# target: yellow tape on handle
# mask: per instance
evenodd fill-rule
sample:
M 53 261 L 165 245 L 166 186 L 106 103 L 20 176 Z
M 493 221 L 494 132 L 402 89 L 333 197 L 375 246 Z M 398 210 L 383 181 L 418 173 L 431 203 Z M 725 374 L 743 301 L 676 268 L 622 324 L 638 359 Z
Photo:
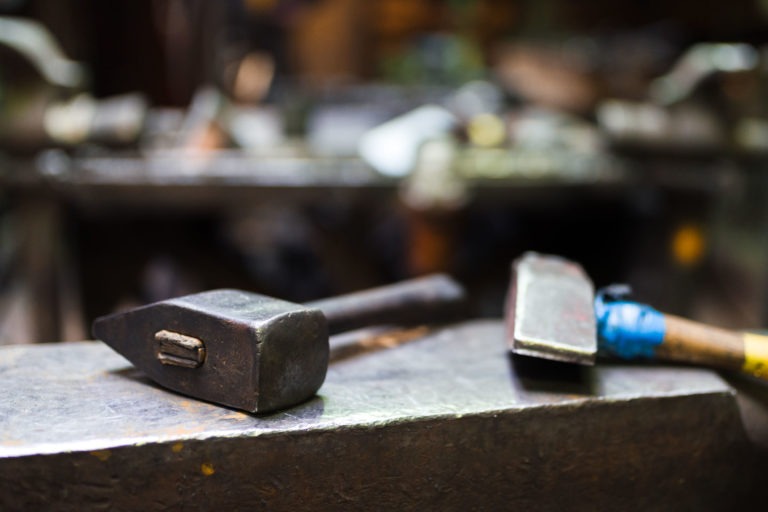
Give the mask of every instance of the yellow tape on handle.
M 768 379 L 768 336 L 759 335 L 750 333 L 743 334 L 744 348 L 744 363 L 742 369 L 744 372 L 763 379 Z

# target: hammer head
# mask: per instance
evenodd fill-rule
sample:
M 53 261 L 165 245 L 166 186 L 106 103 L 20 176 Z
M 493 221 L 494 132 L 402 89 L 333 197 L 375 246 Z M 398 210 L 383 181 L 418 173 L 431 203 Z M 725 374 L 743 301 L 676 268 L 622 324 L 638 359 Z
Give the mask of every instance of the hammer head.
M 512 282 L 507 299 L 506 312 L 508 331 L 508 341 L 513 352 L 518 354 L 560 361 L 592 365 L 595 361 L 597 350 L 597 336 L 593 301 L 594 297 L 593 285 L 580 266 L 563 258 L 528 252 L 513 263 Z
M 265 412 L 296 404 L 314 395 L 325 379 L 329 355 L 327 318 L 319 310 L 256 294 L 234 290 L 214 290 L 152 304 L 126 312 L 98 318 L 92 328 L 95 337 L 104 341 L 160 385 L 189 396 L 251 412 Z

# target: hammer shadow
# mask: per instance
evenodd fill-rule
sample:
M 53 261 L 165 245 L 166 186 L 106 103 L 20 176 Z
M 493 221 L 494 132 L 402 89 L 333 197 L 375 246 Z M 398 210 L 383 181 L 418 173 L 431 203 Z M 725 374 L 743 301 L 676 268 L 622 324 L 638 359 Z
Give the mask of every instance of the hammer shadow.
M 568 363 L 521 355 L 508 352 L 508 360 L 513 380 L 523 389 L 530 392 L 541 392 L 574 395 L 594 396 L 596 392 L 592 368 L 578 364 Z
M 116 370 L 112 370 L 107 373 L 118 376 L 132 381 L 151 386 L 158 389 L 163 389 L 148 377 L 140 370 L 132 366 L 131 366 Z

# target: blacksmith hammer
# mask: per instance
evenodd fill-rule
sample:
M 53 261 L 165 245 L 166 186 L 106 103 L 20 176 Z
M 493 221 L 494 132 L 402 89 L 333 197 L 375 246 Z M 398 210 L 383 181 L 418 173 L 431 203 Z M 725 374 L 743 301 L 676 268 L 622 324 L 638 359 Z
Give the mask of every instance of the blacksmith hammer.
M 329 357 L 328 335 L 369 325 L 422 323 L 447 318 L 446 313 L 454 313 L 465 297 L 462 287 L 446 275 L 435 275 L 302 305 L 247 292 L 227 289 L 209 291 L 158 302 L 129 311 L 99 318 L 93 324 L 93 334 L 126 358 L 161 386 L 195 398 L 255 413 L 262 413 L 295 405 L 313 396 L 325 380 Z
M 650 306 L 627 300 L 630 291 L 627 285 L 614 285 L 604 288 L 595 295 L 592 284 L 580 265 L 557 256 L 527 253 L 513 263 L 513 277 L 506 305 L 508 339 L 514 353 L 541 358 L 589 365 L 594 364 L 597 354 L 627 359 L 652 359 L 690 363 L 743 372 L 762 379 L 768 379 L 768 336 L 726 330 L 660 312 Z

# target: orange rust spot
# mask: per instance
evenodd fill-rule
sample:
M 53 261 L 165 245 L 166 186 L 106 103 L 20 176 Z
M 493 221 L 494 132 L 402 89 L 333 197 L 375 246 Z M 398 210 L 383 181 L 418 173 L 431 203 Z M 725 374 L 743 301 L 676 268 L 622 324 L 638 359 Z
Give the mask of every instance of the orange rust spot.
M 111 456 L 111 451 L 109 450 L 97 450 L 89 452 L 91 455 L 97 458 L 102 462 L 106 462 Z
M 182 451 L 183 447 L 183 443 L 179 442 L 174 444 L 173 444 L 171 448 L 172 452 L 176 453 L 180 453 Z
M 215 472 L 213 465 L 210 463 L 204 463 L 202 464 L 201 465 L 201 471 L 204 476 L 210 476 L 214 474 Z
M 221 419 L 231 419 L 238 420 L 242 421 L 251 417 L 246 414 L 237 412 L 232 412 L 232 413 L 221 416 Z

